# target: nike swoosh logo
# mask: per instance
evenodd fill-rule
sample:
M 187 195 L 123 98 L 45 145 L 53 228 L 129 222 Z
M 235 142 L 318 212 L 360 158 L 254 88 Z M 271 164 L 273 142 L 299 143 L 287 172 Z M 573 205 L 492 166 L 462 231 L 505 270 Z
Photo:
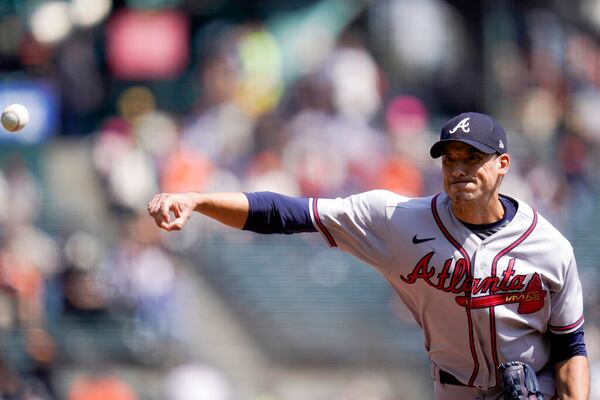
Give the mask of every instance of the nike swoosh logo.
M 414 244 L 418 244 L 433 240 L 435 240 L 435 238 L 425 238 L 421 239 L 417 238 L 417 235 L 415 234 L 412 239 L 412 243 Z

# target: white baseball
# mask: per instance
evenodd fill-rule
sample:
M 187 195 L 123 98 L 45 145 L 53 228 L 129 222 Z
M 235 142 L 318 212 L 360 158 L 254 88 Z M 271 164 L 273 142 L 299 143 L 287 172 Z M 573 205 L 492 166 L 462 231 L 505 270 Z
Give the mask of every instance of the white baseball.
M 19 104 L 12 104 L 7 107 L 2 113 L 1 120 L 2 125 L 7 131 L 12 132 L 16 132 L 20 130 L 26 126 L 29 120 L 29 113 L 27 109 L 23 106 Z

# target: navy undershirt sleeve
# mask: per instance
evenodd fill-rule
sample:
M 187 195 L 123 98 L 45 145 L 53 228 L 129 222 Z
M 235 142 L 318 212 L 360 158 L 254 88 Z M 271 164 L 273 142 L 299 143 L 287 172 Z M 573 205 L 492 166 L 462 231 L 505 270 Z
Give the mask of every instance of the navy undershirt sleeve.
M 563 361 L 577 355 L 587 356 L 586 348 L 584 340 L 584 331 L 582 326 L 579 329 L 571 333 L 565 334 L 556 334 L 550 333 L 551 345 L 551 358 L 555 363 Z
M 311 220 L 309 208 L 309 199 L 300 197 L 292 197 L 270 192 L 243 192 L 249 201 L 249 215 L 243 229 L 254 232 L 264 234 L 271 234 L 275 233 L 284 234 L 290 234 L 304 232 L 317 232 Z

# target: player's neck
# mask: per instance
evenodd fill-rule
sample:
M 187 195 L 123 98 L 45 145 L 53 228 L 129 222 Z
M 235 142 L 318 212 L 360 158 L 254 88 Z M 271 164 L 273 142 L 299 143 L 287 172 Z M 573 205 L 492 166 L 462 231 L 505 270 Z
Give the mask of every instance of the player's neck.
M 452 211 L 456 218 L 463 222 L 476 225 L 489 224 L 499 221 L 504 217 L 505 210 L 497 195 L 494 196 L 485 201 L 470 200 L 458 201 L 452 201 Z

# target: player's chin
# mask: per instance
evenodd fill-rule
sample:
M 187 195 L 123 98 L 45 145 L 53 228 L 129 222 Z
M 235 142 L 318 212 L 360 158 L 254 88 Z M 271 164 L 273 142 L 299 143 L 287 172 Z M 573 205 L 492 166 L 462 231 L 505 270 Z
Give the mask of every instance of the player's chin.
M 467 202 L 471 201 L 476 200 L 476 195 L 474 192 L 465 190 L 451 190 L 447 193 L 451 200 L 455 202 Z

